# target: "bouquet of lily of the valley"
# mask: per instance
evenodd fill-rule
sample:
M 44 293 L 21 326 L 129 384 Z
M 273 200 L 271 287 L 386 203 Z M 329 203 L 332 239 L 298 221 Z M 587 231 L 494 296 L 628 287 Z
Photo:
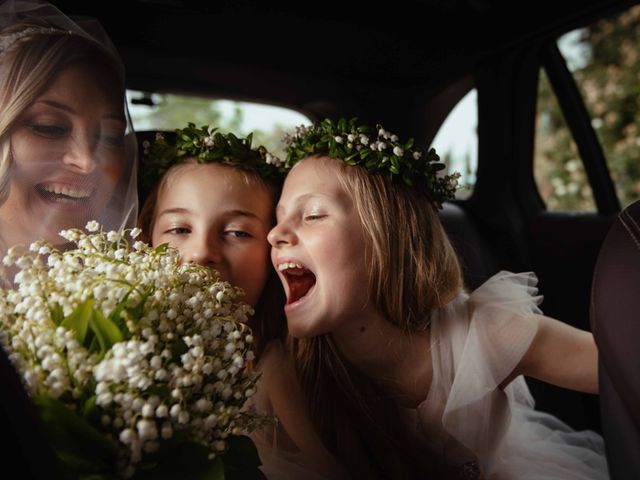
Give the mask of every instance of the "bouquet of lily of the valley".
M 46 242 L 34 242 L 26 254 L 10 250 L 3 262 L 17 269 L 14 288 L 0 289 L 0 340 L 34 402 L 52 446 L 68 478 L 110 479 L 115 478 L 261 478 L 258 456 L 251 441 L 243 435 L 268 419 L 243 406 L 255 390 L 258 375 L 251 370 L 253 337 L 245 323 L 251 307 L 236 300 L 242 291 L 220 280 L 216 271 L 195 264 L 180 265 L 178 252 L 164 245 L 154 248 L 135 239 L 140 229 L 123 232 L 104 232 L 96 222 L 88 222 L 85 232 L 75 229 L 61 232 L 61 236 L 77 247 L 62 252 Z

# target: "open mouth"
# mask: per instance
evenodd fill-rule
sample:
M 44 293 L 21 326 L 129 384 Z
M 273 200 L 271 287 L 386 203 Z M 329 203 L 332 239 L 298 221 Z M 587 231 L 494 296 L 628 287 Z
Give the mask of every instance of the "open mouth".
M 278 265 L 278 269 L 284 276 L 286 278 L 289 289 L 289 294 L 287 300 L 287 305 L 293 304 L 306 296 L 316 283 L 316 276 L 308 269 L 300 264 L 292 262 L 285 262 Z
M 93 189 L 84 187 L 55 184 L 38 184 L 35 188 L 40 197 L 50 202 L 66 204 L 83 204 L 89 201 L 93 193 Z

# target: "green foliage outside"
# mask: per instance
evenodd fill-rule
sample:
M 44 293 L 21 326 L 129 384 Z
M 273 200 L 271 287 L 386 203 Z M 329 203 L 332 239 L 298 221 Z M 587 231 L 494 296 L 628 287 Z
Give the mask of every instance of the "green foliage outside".
M 206 98 L 190 97 L 171 94 L 153 94 L 152 98 L 154 106 L 130 105 L 130 111 L 135 130 L 173 130 L 177 128 L 185 128 L 190 121 L 198 126 L 209 125 L 217 127 L 224 133 L 232 133 L 239 136 L 246 136 L 253 131 L 253 146 L 264 145 L 268 151 L 284 159 L 284 146 L 281 141 L 286 131 L 290 131 L 294 125 L 284 125 L 274 116 L 274 122 L 269 130 L 254 129 L 245 131 L 242 126 L 247 114 L 244 110 L 242 102 L 236 102 L 231 113 L 221 107 L 223 102 Z M 134 91 L 130 96 L 135 99 L 140 98 L 142 94 Z
M 600 21 L 583 30 L 575 47 L 584 54 L 573 73 L 592 119 L 592 124 L 602 145 L 620 201 L 623 207 L 640 197 L 640 61 L 640 6 L 636 6 L 621 15 L 614 18 Z M 535 175 L 542 195 L 550 210 L 595 210 L 592 194 L 576 148 L 546 77 L 542 74 L 540 79 L 536 144 Z

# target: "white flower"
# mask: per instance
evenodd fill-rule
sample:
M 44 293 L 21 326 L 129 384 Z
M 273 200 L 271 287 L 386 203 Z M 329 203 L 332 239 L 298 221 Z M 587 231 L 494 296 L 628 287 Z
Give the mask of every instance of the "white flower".
M 85 228 L 90 232 L 96 232 L 100 227 L 99 223 L 97 221 L 93 220 L 87 223 Z
M 416 151 L 413 153 L 413 157 L 415 160 L 419 160 L 420 159 L 422 154 L 421 153 L 420 151 Z
M 335 136 L 334 139 L 337 143 L 342 144 L 344 141 L 342 137 L 340 136 Z
M 395 148 L 394 146 L 393 152 L 396 156 L 401 157 L 404 155 L 404 151 L 401 147 L 397 146 Z
M 241 323 L 252 309 L 237 301 L 242 291 L 218 280 L 216 272 L 197 265 L 180 265 L 177 252 L 171 249 L 161 254 L 143 242 L 135 241 L 131 246 L 117 231 L 103 232 L 99 224 L 88 222 L 87 232 L 71 229 L 64 231 L 64 236 L 78 247 L 63 253 L 46 242 L 34 242 L 29 251 L 15 249 L 8 252 L 5 262 L 17 265 L 16 290 L 0 290 L 0 343 L 20 373 L 30 394 L 57 398 L 75 411 L 84 412 L 87 389 L 92 388 L 96 404 L 102 411 L 95 428 L 117 441 L 119 460 L 114 477 L 122 478 L 134 476 L 137 464 L 148 453 L 157 451 L 177 428 L 189 440 L 207 446 L 211 455 L 223 453 L 227 435 L 255 429 L 262 417 L 238 407 L 255 389 L 256 375 L 245 366 L 255 358 L 249 347 L 254 340 L 247 326 Z M 75 331 L 62 326 L 59 318 L 52 322 L 52 315 L 68 316 L 87 309 L 95 315 L 94 320 L 109 319 L 125 340 L 92 349 L 79 341 Z M 129 234 L 134 239 L 140 233 L 134 228 Z
M 130 234 L 131 238 L 136 239 L 142 232 L 141 228 L 135 227 L 131 230 Z

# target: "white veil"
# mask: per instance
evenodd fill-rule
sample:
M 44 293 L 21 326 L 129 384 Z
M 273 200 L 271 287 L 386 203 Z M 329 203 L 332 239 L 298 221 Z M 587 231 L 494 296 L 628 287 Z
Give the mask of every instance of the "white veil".
M 64 241 L 56 234 L 64 228 L 83 228 L 88 220 L 98 220 L 107 230 L 135 226 L 138 205 L 136 184 L 137 144 L 126 103 L 123 64 L 109 37 L 97 21 L 88 17 L 70 18 L 43 0 L 9 0 L 0 3 L 0 259 L 12 245 L 29 245 L 32 241 L 43 238 L 61 246 Z

